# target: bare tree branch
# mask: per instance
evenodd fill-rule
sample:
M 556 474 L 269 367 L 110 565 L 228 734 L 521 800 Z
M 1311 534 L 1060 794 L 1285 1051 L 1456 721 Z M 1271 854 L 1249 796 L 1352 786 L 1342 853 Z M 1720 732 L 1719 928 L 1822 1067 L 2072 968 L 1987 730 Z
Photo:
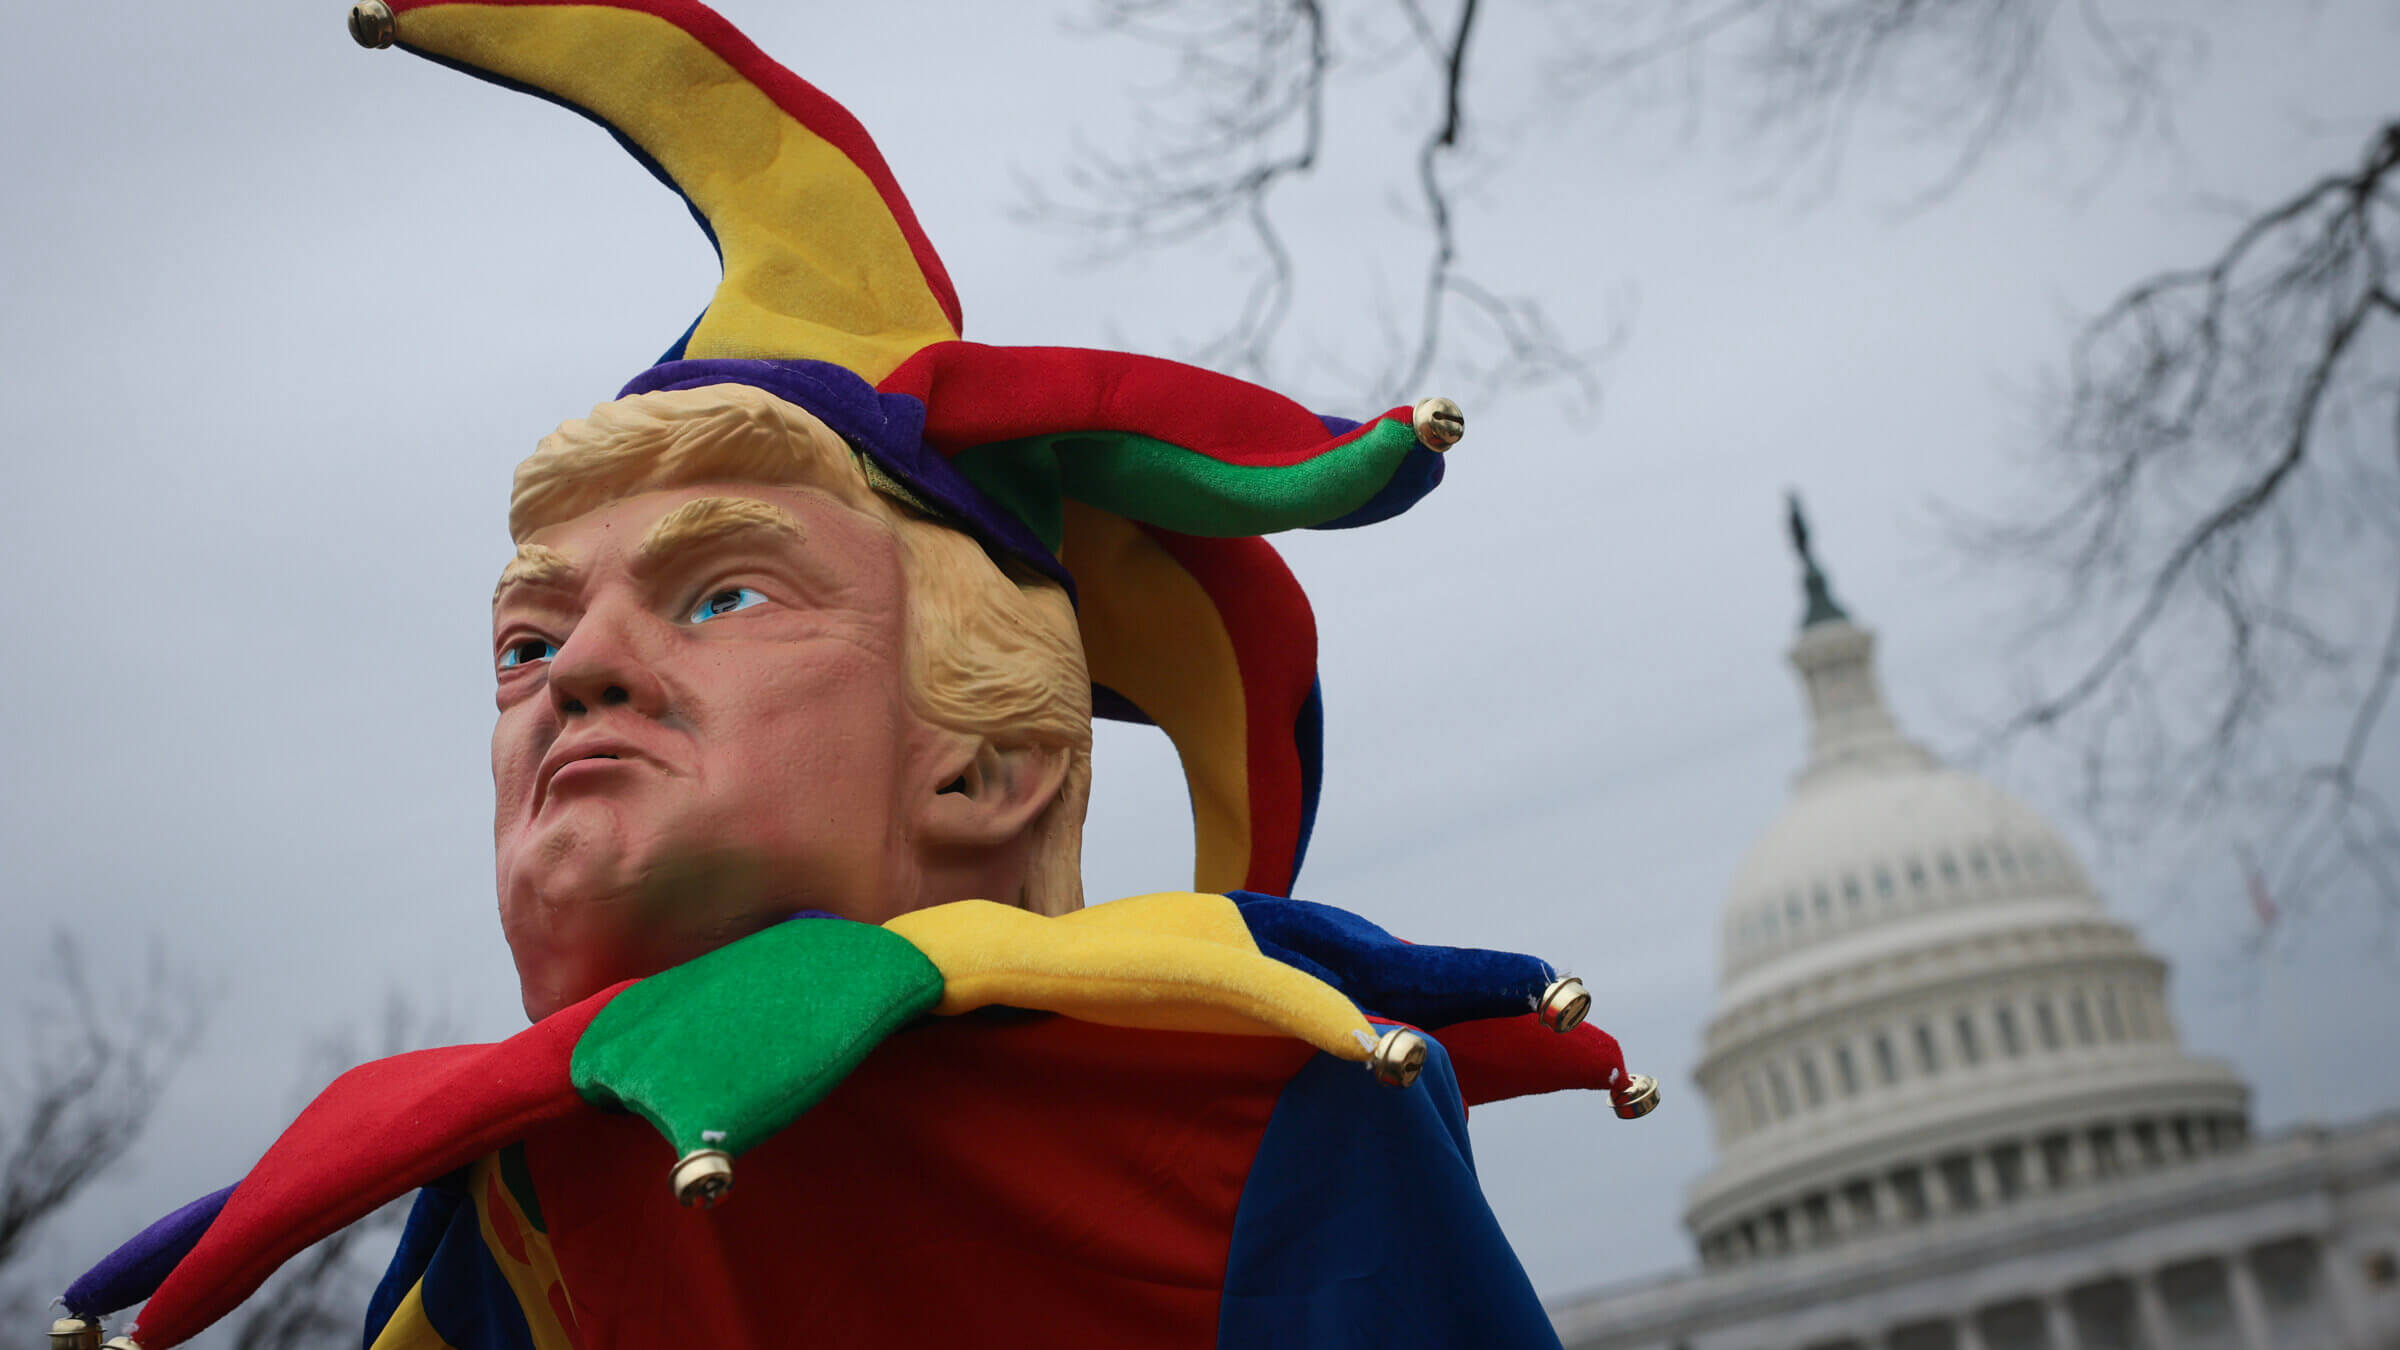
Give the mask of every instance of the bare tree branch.
M 2023 523 L 1969 525 L 1962 537 L 1977 553 L 2035 567 L 2059 599 L 2046 628 L 2098 627 L 2094 653 L 2057 687 L 2030 697 L 1994 733 L 1992 744 L 2037 731 L 2084 744 L 2084 798 L 2102 816 L 2135 823 L 2163 808 L 2201 815 L 2245 791 L 2261 796 L 2282 840 L 2281 889 L 2301 902 L 2354 876 L 2400 910 L 2400 832 L 2365 773 L 2400 664 L 2400 607 L 2366 633 L 2336 599 L 2374 593 L 2400 605 L 2400 394 L 2388 377 L 2400 321 L 2400 204 L 2400 121 L 2380 128 L 2353 169 L 2324 177 L 2245 222 L 2208 264 L 2164 272 L 2133 287 L 2089 323 L 2074 345 L 2062 414 L 2044 469 L 2060 500 Z M 2278 760 L 2310 738 L 2294 719 L 2336 705 L 2345 731 L 2295 768 Z M 2381 408 L 2387 452 L 2352 464 L 2361 409 Z
M 1299 264 L 1277 220 L 1277 190 L 1323 171 L 1327 106 L 1340 53 L 1320 0 L 1220 0 L 1178 4 L 1168 0 L 1098 0 L 1096 27 L 1169 48 L 1179 70 L 1166 102 L 1194 110 L 1180 121 L 1168 121 L 1155 103 L 1145 104 L 1147 141 L 1127 156 L 1086 155 L 1069 176 L 1070 201 L 1029 187 L 1031 218 L 1093 239 L 1103 256 L 1184 244 L 1236 229 L 1248 239 L 1252 275 L 1230 322 L 1192 354 L 1196 360 L 1264 381 L 1293 384 L 1278 355 L 1292 313 Z M 1462 272 L 1458 202 L 1444 171 L 1464 151 L 1470 58 L 1478 33 L 1481 0 L 1461 0 L 1443 25 L 1417 0 L 1399 0 L 1395 6 L 1438 91 L 1415 155 L 1417 206 L 1425 227 L 1425 260 L 1409 320 L 1394 327 L 1395 358 L 1351 395 L 1366 404 L 1393 403 L 1422 393 L 1445 349 L 1452 301 L 1477 315 L 1480 339 L 1498 348 L 1497 358 L 1463 360 L 1514 385 L 1565 380 L 1592 396 L 1591 352 L 1570 347 L 1536 298 L 1506 295 Z
M 2045 465 L 2046 499 L 2013 518 L 1961 530 L 1977 553 L 2033 565 L 2059 604 L 2034 635 L 2083 653 L 2059 680 L 2032 690 L 1985 747 L 2036 733 L 2075 745 L 2085 803 L 2104 832 L 2119 833 L 2163 811 L 2192 816 L 2250 796 L 2278 819 L 2286 887 L 2362 878 L 2400 912 L 2400 833 L 2367 766 L 2387 725 L 2392 627 L 2342 608 L 2400 583 L 2400 475 L 2389 457 L 2352 464 L 2362 416 L 2380 416 L 2400 450 L 2400 383 L 2391 378 L 2400 308 L 2400 122 L 2380 130 L 2359 163 L 2247 218 L 2213 260 L 2143 280 L 2087 324 L 2073 346 Z M 1489 118 L 1503 12 L 1476 0 L 1400 0 L 1336 33 L 1320 0 L 1097 0 L 1104 23 L 1168 44 L 1180 63 L 1176 91 L 1191 120 L 1082 182 L 1102 205 L 1050 217 L 1134 248 L 1196 238 L 1232 221 L 1248 232 L 1255 271 L 1245 304 L 1202 358 L 1271 379 L 1300 278 L 1323 265 L 1298 255 L 1278 223 L 1291 187 L 1326 171 L 1328 120 L 1360 99 L 1343 50 L 1376 13 L 1396 14 L 1394 61 L 1408 63 L 1422 116 L 1386 142 L 1411 146 L 1425 264 L 1411 304 L 1392 309 L 1383 326 L 1393 353 L 1371 381 L 1387 400 L 1446 370 L 1485 374 L 1495 388 L 1563 380 L 1589 388 L 1591 353 L 1565 341 L 1541 302 L 1512 297 L 1467 267 L 1466 222 L 1454 184 L 1471 159 L 1469 106 Z M 2109 162 L 2150 131 L 2170 137 L 2169 86 L 2205 45 L 2187 21 L 2135 19 L 2121 0 L 1557 0 L 1544 14 L 1544 101 L 1553 112 L 1605 100 L 1637 106 L 1671 68 L 1737 111 L 1746 138 L 1783 171 L 1831 189 L 1854 142 L 1895 133 L 1936 156 L 1909 210 L 1945 200 L 2007 147 L 2077 99 L 2096 106 Z M 2363 572 L 2341 545 L 2364 534 L 2383 551 Z
M 1608 97 L 1624 104 L 1655 94 L 1643 77 L 1672 62 L 1691 72 L 1690 97 L 1728 85 L 1744 142 L 1772 148 L 1762 158 L 1789 179 L 1813 169 L 1817 192 L 1832 190 L 1865 112 L 1877 110 L 1900 138 L 1940 150 L 1944 163 L 1904 206 L 1919 211 L 1950 197 L 2014 136 L 2038 125 L 2075 90 L 2096 96 L 2108 106 L 2102 142 L 2114 155 L 2150 129 L 2168 132 L 2168 75 L 2198 42 L 2182 25 L 2128 23 L 2112 15 L 2109 0 L 2076 0 L 2072 22 L 2061 23 L 2061 0 L 1734 0 L 1701 10 L 1644 0 L 1565 0 L 1556 5 L 1561 49 L 1550 63 L 1548 87 L 1555 100 L 1570 105 Z M 1731 80 L 1701 78 L 1719 67 Z
M 0 1282 L 0 1308 L 12 1305 L 25 1318 L 64 1281 L 55 1270 L 29 1278 L 27 1239 L 94 1181 L 124 1161 L 141 1137 L 168 1081 L 194 1049 L 204 1020 L 194 983 L 153 949 L 142 966 L 95 991 L 87 962 L 73 940 L 61 933 L 26 1019 L 21 1062 L 0 1062 Z M 362 1313 L 391 1233 L 406 1214 L 404 1199 L 322 1241 L 278 1275 L 231 1330 L 228 1343 L 250 1350 L 334 1350 L 357 1345 Z M 393 994 L 372 1039 L 384 1056 L 448 1037 L 446 1021 Z M 333 1076 L 361 1060 L 356 1034 L 342 1030 L 315 1042 L 301 1062 L 302 1102 Z
M 412 1200 L 404 1196 L 314 1245 L 283 1269 L 249 1302 L 229 1341 L 243 1350 L 344 1350 L 358 1344 L 364 1309 Z M 453 1034 L 447 1017 L 427 1011 L 396 990 L 386 995 L 379 1025 L 365 1050 L 355 1028 L 338 1029 L 318 1039 L 304 1056 L 299 1078 L 299 1102 L 312 1099 L 326 1082 L 359 1063 L 450 1040 Z
M 1384 326 L 1392 354 L 1375 373 L 1344 377 L 1370 386 L 1368 403 L 1413 397 L 1450 364 L 1478 374 L 1490 389 L 1568 384 L 1588 401 L 1598 395 L 1593 365 L 1610 344 L 1571 342 L 1540 297 L 1512 293 L 1485 270 L 1468 269 L 1456 170 L 1474 159 L 1466 130 L 1487 15 L 1481 0 L 1396 0 L 1398 54 L 1346 62 L 1354 47 L 1375 48 L 1374 8 L 1358 9 L 1338 33 L 1322 0 L 1093 0 L 1094 28 L 1170 51 L 1177 76 L 1137 107 L 1141 136 L 1115 156 L 1086 152 L 1055 195 L 1028 184 L 1029 217 L 1089 239 L 1101 259 L 1231 237 L 1243 241 L 1247 279 L 1225 324 L 1193 352 L 1194 359 L 1279 385 L 1299 382 L 1284 353 L 1301 277 L 1325 265 L 1296 255 L 1289 231 L 1290 187 L 1326 175 L 1331 108 L 1363 105 L 1395 79 L 1437 95 L 1410 100 L 1422 130 L 1396 133 L 1415 143 L 1413 216 L 1422 226 L 1420 281 Z M 2099 91 L 2109 106 L 2106 143 L 2120 149 L 2150 125 L 2165 126 L 2166 76 L 2190 41 L 2182 28 L 2122 22 L 2106 0 L 1727 0 L 1702 8 L 1639 0 L 1567 0 L 1550 6 L 1533 64 L 1550 71 L 1539 102 L 1554 111 L 1597 100 L 1644 104 L 1646 73 L 1670 61 L 1735 71 L 1745 141 L 1776 147 L 1766 160 L 1829 191 L 1867 111 L 1943 152 L 1943 165 L 1906 206 L 1918 210 L 1944 199 L 2073 86 Z M 1399 76 L 1384 69 L 1411 61 L 1424 67 Z
M 8 1265 L 34 1230 L 125 1155 L 148 1124 L 160 1094 L 195 1042 L 202 1022 L 198 992 L 154 945 L 141 968 L 112 980 L 104 996 L 91 985 L 88 961 L 72 938 L 62 932 L 53 937 L 51 965 L 35 988 L 23 1024 L 22 1063 L 6 1065 L 0 1100 L 0 1269 Z

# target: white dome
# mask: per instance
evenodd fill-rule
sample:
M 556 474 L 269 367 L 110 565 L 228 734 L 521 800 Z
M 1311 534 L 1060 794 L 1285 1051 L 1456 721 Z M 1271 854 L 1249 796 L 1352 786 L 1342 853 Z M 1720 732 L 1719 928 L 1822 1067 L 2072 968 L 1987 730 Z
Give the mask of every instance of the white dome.
M 1878 924 L 1902 922 L 1922 912 L 2043 895 L 2080 899 L 2096 912 L 2100 907 L 2063 840 L 2030 808 L 1989 783 L 1939 764 L 1815 776 L 1803 782 L 1785 809 L 1746 855 L 1729 890 L 1721 933 L 1721 981 Z
M 1901 733 L 1883 701 L 1873 667 L 1873 636 L 1843 614 L 1811 564 L 1811 613 L 1790 654 L 1808 696 L 1812 745 L 1786 808 L 1741 862 L 1724 905 L 1717 1000 L 1694 1076 L 1713 1118 L 1719 1163 L 1691 1189 L 1685 1220 L 1710 1265 L 1752 1259 L 2108 1178 L 2127 1161 L 2238 1140 L 2246 1129 L 2247 1089 L 2226 1067 L 2182 1052 L 2164 1002 L 2166 966 L 2106 912 L 2066 843 L 2039 814 L 1998 788 L 1946 766 Z

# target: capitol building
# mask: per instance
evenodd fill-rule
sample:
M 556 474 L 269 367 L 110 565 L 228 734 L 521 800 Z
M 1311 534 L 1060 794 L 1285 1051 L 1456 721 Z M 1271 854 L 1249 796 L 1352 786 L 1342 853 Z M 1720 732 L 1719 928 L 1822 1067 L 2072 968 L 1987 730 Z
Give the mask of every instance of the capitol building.
M 1568 1350 L 2377 1350 L 2400 1346 L 2400 1118 L 2252 1138 L 2249 1087 L 2230 1066 L 2186 1051 L 2168 1009 L 2166 964 L 2109 912 L 2069 847 L 2039 814 L 1994 786 L 1944 764 L 1898 727 L 1878 687 L 1873 633 L 1844 613 L 1812 558 L 1795 505 L 1793 524 L 1806 572 L 1808 608 L 1789 655 L 1806 693 L 1810 745 L 1786 806 L 1738 867 L 1722 912 L 1717 994 L 1694 1077 L 1714 1135 L 1716 1165 L 1689 1188 L 1684 1215 L 1698 1267 L 1555 1303 L 1553 1319 Z

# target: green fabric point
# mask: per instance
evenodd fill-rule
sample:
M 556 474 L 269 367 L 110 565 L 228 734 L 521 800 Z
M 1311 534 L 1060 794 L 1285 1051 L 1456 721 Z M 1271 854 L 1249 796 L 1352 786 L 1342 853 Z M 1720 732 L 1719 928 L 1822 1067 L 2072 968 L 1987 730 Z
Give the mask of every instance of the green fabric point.
M 1054 556 L 1063 541 L 1063 485 L 1059 461 L 1050 444 L 1059 437 L 1042 437 L 984 445 L 964 453 L 953 462 L 978 490 L 1022 521 Z
M 1236 466 L 1154 438 L 1123 432 L 1073 432 L 988 444 L 960 454 L 954 462 L 978 488 L 1018 516 L 1055 551 L 1061 531 L 1060 495 L 1179 533 L 1210 537 L 1240 537 L 1326 524 L 1360 508 L 1388 483 L 1417 439 L 1409 425 L 1384 418 L 1349 443 L 1294 464 L 1271 467 Z
M 941 974 L 913 944 L 882 927 L 844 920 L 811 918 L 785 922 L 624 989 L 590 1024 L 571 1055 L 571 1082 L 586 1100 L 604 1107 L 623 1107 L 647 1119 L 680 1155 L 715 1147 L 737 1157 L 804 1114 L 837 1085 L 889 1034 L 936 1005 L 944 988 Z

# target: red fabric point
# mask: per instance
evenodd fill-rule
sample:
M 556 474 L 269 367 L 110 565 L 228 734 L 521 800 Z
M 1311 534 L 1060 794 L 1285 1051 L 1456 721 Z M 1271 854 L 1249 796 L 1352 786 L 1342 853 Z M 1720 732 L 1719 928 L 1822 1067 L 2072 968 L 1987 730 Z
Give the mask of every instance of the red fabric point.
M 1302 462 L 1365 434 L 1380 417 L 1342 435 L 1330 434 L 1316 414 L 1289 398 L 1241 379 L 1170 360 L 1121 352 L 1061 347 L 1005 347 L 963 342 L 936 343 L 918 352 L 881 382 L 881 392 L 911 394 L 928 408 L 926 442 L 947 455 L 987 443 L 1080 430 L 1122 431 L 1185 447 L 1227 464 L 1276 468 Z M 1406 419 L 1405 407 L 1381 415 Z
M 1576 1089 L 1608 1091 L 1625 1078 L 1623 1054 L 1615 1038 L 1588 1022 L 1563 1035 L 1551 1032 L 1532 1013 L 1520 1016 L 1455 1023 L 1434 1034 L 1449 1052 L 1464 1100 L 1470 1106 L 1529 1095 Z
M 147 1350 L 165 1350 L 197 1334 L 238 1305 L 291 1256 L 406 1192 L 446 1175 L 546 1123 L 593 1112 L 574 1091 L 568 1075 L 571 1050 L 595 1014 L 632 982 L 611 987 L 499 1043 L 418 1051 L 362 1065 L 337 1078 L 281 1136 L 236 1190 L 202 1240 L 162 1284 L 141 1313 L 142 1341 Z
M 1269 895 L 1288 895 L 1293 883 L 1304 801 L 1301 758 L 1293 730 L 1317 674 L 1317 647 L 1313 613 L 1303 589 L 1271 545 L 1259 538 L 1204 539 L 1141 526 L 1204 589 L 1224 625 L 1239 665 L 1245 709 L 1245 762 L 1250 823 L 1249 865 L 1241 889 Z

